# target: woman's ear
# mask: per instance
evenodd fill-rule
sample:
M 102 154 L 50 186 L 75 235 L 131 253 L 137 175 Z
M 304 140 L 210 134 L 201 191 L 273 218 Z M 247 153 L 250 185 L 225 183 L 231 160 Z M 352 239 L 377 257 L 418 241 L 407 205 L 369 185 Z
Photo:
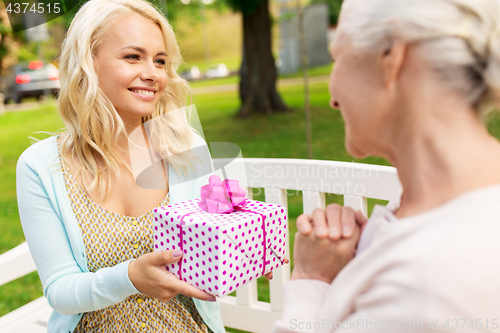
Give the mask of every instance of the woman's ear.
M 383 75 L 384 85 L 385 87 L 390 88 L 395 84 L 400 73 L 406 56 L 407 46 L 408 44 L 400 42 L 393 42 L 387 50 L 382 54 L 380 59 L 381 63 L 381 67 Z

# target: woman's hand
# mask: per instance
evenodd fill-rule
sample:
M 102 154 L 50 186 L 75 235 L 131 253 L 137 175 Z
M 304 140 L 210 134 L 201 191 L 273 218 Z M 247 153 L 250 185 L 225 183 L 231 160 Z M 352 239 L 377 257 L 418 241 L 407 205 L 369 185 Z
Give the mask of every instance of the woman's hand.
M 331 283 L 335 277 L 346 264 L 354 257 L 357 244 L 362 230 L 367 222 L 367 218 L 362 215 L 361 211 L 355 212 L 351 207 L 343 207 L 336 204 L 332 204 L 327 206 L 326 210 L 320 209 L 316 209 L 311 216 L 304 214 L 300 215 L 297 219 L 297 225 L 298 231 L 295 236 L 294 257 L 294 269 L 292 273 L 291 279 L 315 279 Z
M 273 277 L 273 271 L 271 271 L 263 276 L 267 277 L 266 278 L 266 279 L 271 280 Z M 286 264 L 290 263 L 289 262 L 289 260 L 287 256 L 285 254 L 283 262 Z
M 182 258 L 182 251 L 178 250 L 165 250 L 167 251 L 147 253 L 141 256 L 137 259 L 130 262 L 128 270 L 129 278 L 136 288 L 142 293 L 157 299 L 163 302 L 168 302 L 179 293 L 190 297 L 194 297 L 202 300 L 215 301 L 215 297 L 200 290 L 179 279 L 174 275 L 165 269 L 165 264 L 175 263 Z

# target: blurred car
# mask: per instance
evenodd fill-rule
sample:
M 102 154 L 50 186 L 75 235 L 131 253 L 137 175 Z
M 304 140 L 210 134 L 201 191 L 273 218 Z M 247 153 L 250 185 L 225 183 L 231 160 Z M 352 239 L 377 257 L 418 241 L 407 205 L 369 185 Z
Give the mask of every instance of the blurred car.
M 186 70 L 180 73 L 180 76 L 188 81 L 200 79 L 201 75 L 199 68 L 197 66 L 193 66 L 188 70 Z
M 61 87 L 59 79 L 59 71 L 56 66 L 50 63 L 45 63 L 41 61 L 31 61 L 29 62 L 19 63 L 13 67 L 5 79 L 5 86 L 3 92 L 5 96 L 4 101 L 5 105 L 9 100 L 13 100 L 16 103 L 20 103 L 22 98 L 31 97 L 36 97 L 40 99 L 47 91 L 47 94 L 51 94 L 56 97 Z
M 226 65 L 222 63 L 221 63 L 214 67 L 213 67 L 207 70 L 206 75 L 207 78 L 214 78 L 227 77 L 229 74 L 229 72 Z

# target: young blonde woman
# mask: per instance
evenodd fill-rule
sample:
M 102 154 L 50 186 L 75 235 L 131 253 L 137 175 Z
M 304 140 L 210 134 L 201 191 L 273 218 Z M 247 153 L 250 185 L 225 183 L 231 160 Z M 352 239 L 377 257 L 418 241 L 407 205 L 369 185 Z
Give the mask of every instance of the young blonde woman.
M 213 297 L 179 280 L 164 269 L 164 265 L 179 260 L 182 256 L 181 251 L 153 252 L 152 223 L 151 211 L 156 207 L 199 197 L 203 178 L 194 179 L 192 175 L 210 165 L 210 160 L 186 151 L 193 147 L 204 145 L 204 141 L 190 129 L 182 113 L 173 111 L 186 105 L 189 95 L 189 87 L 176 73 L 181 57 L 172 29 L 163 16 L 147 2 L 142 0 L 91 0 L 84 4 L 73 19 L 61 50 L 60 61 L 61 90 L 59 100 L 59 109 L 67 131 L 34 144 L 23 153 L 18 162 L 17 175 L 18 203 L 24 232 L 42 282 L 44 294 L 54 310 L 48 324 L 48 332 L 224 332 L 219 305 Z M 153 117 L 161 117 L 160 130 L 150 134 L 155 149 L 165 160 L 165 189 L 150 190 L 137 186 L 131 171 L 128 149 L 128 133 Z
M 500 325 L 500 241 L 500 142 L 489 134 L 483 120 L 487 111 L 500 104 L 500 1 L 494 0 L 344 0 L 337 35 L 332 47 L 335 64 L 330 80 L 331 106 L 339 109 L 345 121 L 347 150 L 355 157 L 382 156 L 397 168 L 404 192 L 399 200 L 391 202 L 387 207 L 376 206 L 367 223 L 348 208 L 333 205 L 297 219 L 299 232 L 296 236 L 293 271 L 290 282 L 285 287 L 285 315 L 274 327 L 275 332 L 498 332 Z

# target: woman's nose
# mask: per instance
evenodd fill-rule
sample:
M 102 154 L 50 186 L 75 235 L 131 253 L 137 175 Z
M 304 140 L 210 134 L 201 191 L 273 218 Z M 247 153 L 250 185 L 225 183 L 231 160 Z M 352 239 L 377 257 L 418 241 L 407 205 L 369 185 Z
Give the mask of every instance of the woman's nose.
M 143 80 L 153 80 L 153 81 L 157 80 L 158 76 L 158 69 L 152 61 L 150 63 L 149 61 L 144 64 L 140 77 Z
M 330 97 L 331 95 L 330 104 L 331 108 L 337 109 L 339 108 L 339 104 L 335 96 L 334 81 L 334 69 L 333 69 L 330 75 L 329 85 L 328 90 L 329 88 Z
M 340 106 L 336 99 L 333 97 L 331 97 L 330 102 L 330 104 L 331 108 L 335 109 L 339 109 Z

